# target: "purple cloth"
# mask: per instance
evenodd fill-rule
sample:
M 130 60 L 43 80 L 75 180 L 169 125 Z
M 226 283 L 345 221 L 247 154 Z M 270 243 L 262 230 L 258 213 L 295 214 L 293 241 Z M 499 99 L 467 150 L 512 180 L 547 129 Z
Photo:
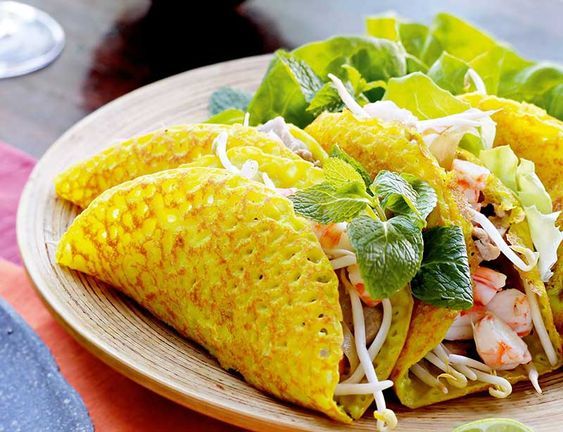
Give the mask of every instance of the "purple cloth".
M 17 245 L 15 228 L 16 224 L 16 214 L 20 195 L 29 175 L 35 164 L 35 160 L 30 156 L 14 148 L 0 142 L 0 257 L 18 264 L 21 263 Z

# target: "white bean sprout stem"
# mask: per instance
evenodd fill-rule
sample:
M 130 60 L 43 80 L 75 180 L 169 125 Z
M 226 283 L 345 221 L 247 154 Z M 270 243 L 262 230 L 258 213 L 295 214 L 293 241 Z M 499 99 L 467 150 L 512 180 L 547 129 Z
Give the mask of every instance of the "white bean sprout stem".
M 539 374 L 533 362 L 529 363 L 525 365 L 526 370 L 528 373 L 529 380 L 530 380 L 534 388 L 538 394 L 542 394 L 543 392 L 539 384 Z
M 335 270 L 347 267 L 353 265 L 357 263 L 356 257 L 355 253 L 354 255 L 346 255 L 330 260 L 330 262 L 334 270 Z
M 393 386 L 393 381 L 389 380 L 384 380 L 374 384 L 370 383 L 359 383 L 353 384 L 341 383 L 337 384 L 334 395 L 336 396 L 355 395 L 372 394 L 376 392 L 385 390 Z
M 216 154 L 224 168 L 229 171 L 236 174 L 240 174 L 240 170 L 234 165 L 232 163 L 227 156 L 226 147 L 228 139 L 228 135 L 227 132 L 221 132 L 214 140 L 212 144 L 212 149 Z
M 351 302 L 354 328 L 354 335 L 356 350 L 361 363 L 365 371 L 369 383 L 374 384 L 379 382 L 367 348 L 366 343 L 365 324 L 363 310 L 360 298 L 355 290 L 349 290 Z M 397 422 L 396 417 L 392 410 L 387 409 L 385 399 L 382 391 L 377 391 L 373 393 L 377 408 L 377 412 L 374 413 L 374 416 L 377 420 L 377 427 L 379 431 L 385 431 L 394 428 Z
M 463 356 L 456 354 L 449 354 L 449 358 L 451 363 L 464 365 L 473 369 L 476 369 L 484 372 L 491 373 L 493 369 L 483 363 L 468 357 Z
M 554 348 L 542 318 L 536 295 L 532 290 L 528 281 L 524 280 L 525 292 L 529 302 L 530 306 L 533 324 L 539 339 L 548 359 L 549 363 L 553 366 L 557 364 L 558 358 L 557 354 Z
M 269 188 L 274 189 L 276 189 L 276 185 L 274 183 L 270 178 L 267 173 L 263 172 L 262 173 L 262 180 L 264 184 L 265 185 Z
M 509 381 L 504 378 L 478 370 L 473 370 L 477 376 L 478 380 L 487 383 L 491 384 L 494 386 L 489 388 L 489 394 L 494 397 L 499 398 L 505 398 L 509 396 L 512 392 L 512 387 Z
M 527 264 L 515 253 L 505 241 L 492 222 L 484 215 L 471 208 L 468 208 L 472 216 L 472 220 L 481 226 L 487 233 L 491 240 L 512 263 L 522 271 L 527 272 L 533 269 L 537 261 L 537 252 L 535 255 L 535 260 Z
M 429 386 L 438 388 L 445 394 L 449 393 L 447 387 L 435 377 L 427 370 L 418 363 L 415 364 L 409 369 L 420 381 Z
M 375 358 L 378 354 L 386 339 L 392 322 L 392 305 L 389 299 L 382 299 L 383 315 L 381 325 L 375 338 L 368 349 L 369 356 L 372 363 Z M 364 369 L 361 362 L 350 377 L 343 381 L 345 383 L 359 383 L 365 375 Z

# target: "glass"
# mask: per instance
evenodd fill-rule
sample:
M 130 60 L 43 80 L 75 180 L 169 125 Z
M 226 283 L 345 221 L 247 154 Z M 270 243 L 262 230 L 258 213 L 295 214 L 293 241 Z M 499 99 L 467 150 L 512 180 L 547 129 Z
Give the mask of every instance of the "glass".
M 64 45 L 65 37 L 63 29 L 51 16 L 36 8 L 22 3 L 11 1 L 0 1 L 0 78 L 14 77 L 35 71 L 49 65 L 61 52 Z

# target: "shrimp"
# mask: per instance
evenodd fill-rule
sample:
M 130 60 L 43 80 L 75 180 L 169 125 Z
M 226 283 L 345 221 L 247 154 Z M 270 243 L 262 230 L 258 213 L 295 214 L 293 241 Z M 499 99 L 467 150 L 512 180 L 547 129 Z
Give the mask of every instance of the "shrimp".
M 519 365 L 529 363 L 532 359 L 531 355 L 526 344 L 506 323 L 491 312 L 486 312 L 485 316 L 474 326 L 474 338 L 477 352 L 486 365 L 497 370 L 511 370 Z
M 468 202 L 475 210 L 479 211 L 481 207 L 479 200 L 481 191 L 485 188 L 487 179 L 490 173 L 488 169 L 485 168 L 470 162 L 458 159 L 453 159 L 452 168 L 455 172 L 458 189 L 463 192 Z
M 481 319 L 484 315 L 486 311 L 484 307 L 479 305 L 474 305 L 471 309 L 460 312 L 446 333 L 445 339 L 450 341 L 465 340 L 469 340 L 473 339 L 473 324 Z
M 483 305 L 487 305 L 491 300 L 506 284 L 506 275 L 486 267 L 479 266 L 472 276 L 474 283 L 474 301 Z
M 497 317 L 501 319 L 518 334 L 518 336 L 523 337 L 529 334 L 532 328 L 532 318 L 530 306 L 527 296 L 523 293 L 516 289 L 511 288 L 502 291 L 496 294 L 493 298 L 487 305 L 487 309 L 494 313 Z
M 341 223 L 334 223 L 326 225 L 317 223 L 313 223 L 313 230 L 319 241 L 323 249 L 327 250 L 336 249 L 344 249 L 352 251 L 353 249 L 346 233 L 347 224 L 343 222 Z
M 369 307 L 374 307 L 381 303 L 381 300 L 373 299 L 366 290 L 365 285 L 360 273 L 359 266 L 356 264 L 351 266 L 347 267 L 349 280 L 356 290 L 360 298 L 365 305 Z

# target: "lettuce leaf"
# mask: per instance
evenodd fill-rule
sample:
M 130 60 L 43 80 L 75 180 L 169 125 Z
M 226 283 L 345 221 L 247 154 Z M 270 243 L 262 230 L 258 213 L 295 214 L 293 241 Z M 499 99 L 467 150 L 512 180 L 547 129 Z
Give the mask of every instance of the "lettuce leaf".
M 434 63 L 428 71 L 427 74 L 437 85 L 444 89 L 449 91 L 454 94 L 459 94 L 464 93 L 466 88 L 465 79 L 467 73 L 469 69 L 469 65 L 465 62 L 445 52 L 443 52 L 439 59 Z
M 560 212 L 552 212 L 552 202 L 550 197 L 538 176 L 536 175 L 534 163 L 525 159 L 519 159 L 509 146 L 501 146 L 491 149 L 481 151 L 479 157 L 486 167 L 498 177 L 508 187 L 512 190 L 524 208 L 530 230 L 531 237 L 536 250 L 539 254 L 538 266 L 543 282 L 548 281 L 552 274 L 550 269 L 557 260 L 557 250 L 563 239 L 563 233 L 557 227 L 557 218 Z
M 330 96 L 330 89 L 323 85 L 329 81 L 328 73 L 344 78 L 348 77 L 348 72 L 344 65 L 348 65 L 358 71 L 366 82 L 382 80 L 386 81 L 392 77 L 401 76 L 406 73 L 406 53 L 401 44 L 392 41 L 367 37 L 338 36 L 322 41 L 310 43 L 298 48 L 290 53 L 278 51 L 270 64 L 268 70 L 248 107 L 252 124 L 263 123 L 279 115 L 283 116 L 285 120 L 303 128 L 312 121 L 319 110 L 306 110 L 322 88 L 326 96 Z M 372 87 L 369 92 L 370 100 L 376 100 L 381 98 L 384 90 Z M 320 108 L 319 96 L 314 105 Z
M 557 252 L 559 245 L 563 240 L 563 233 L 557 227 L 556 223 L 560 212 L 556 212 L 547 214 L 541 213 L 535 206 L 525 207 L 526 215 L 530 229 L 531 236 L 535 247 L 539 254 L 538 267 L 542 280 L 547 283 L 553 274 L 551 268 L 558 260 Z
M 389 80 L 383 100 L 390 100 L 400 107 L 408 110 L 421 120 L 443 117 L 465 111 L 470 108 L 469 104 L 460 100 L 447 91 L 441 88 L 437 85 L 426 75 L 420 72 L 416 72 L 400 78 L 393 78 Z
M 474 69 L 483 79 L 488 93 L 511 99 L 533 103 L 543 108 L 554 117 L 563 119 L 563 68 L 559 65 L 544 62 L 538 63 L 527 60 L 520 56 L 507 44 L 497 41 L 494 37 L 463 20 L 450 14 L 439 13 L 429 27 L 418 23 L 408 23 L 402 19 L 394 17 L 369 17 L 366 22 L 366 29 L 368 34 L 401 42 L 408 54 L 409 65 L 420 64 L 426 67 L 416 69 L 429 74 L 440 85 L 446 84 L 446 88 L 456 94 L 461 91 L 459 85 L 452 86 L 452 83 L 459 82 L 456 78 L 463 68 L 461 62 Z M 454 68 L 451 56 L 456 58 L 458 68 Z M 449 55 L 447 63 L 441 57 L 445 52 Z
M 287 122 L 303 127 L 312 121 L 315 117 L 310 113 L 306 112 L 306 109 L 316 93 L 322 88 L 323 83 L 307 63 L 292 54 L 279 49 L 275 54 L 267 73 L 248 106 L 251 124 L 256 125 L 281 115 Z
M 207 119 L 204 123 L 225 124 L 241 124 L 244 122 L 245 112 L 240 109 L 233 108 L 229 108 L 225 110 L 214 115 Z

